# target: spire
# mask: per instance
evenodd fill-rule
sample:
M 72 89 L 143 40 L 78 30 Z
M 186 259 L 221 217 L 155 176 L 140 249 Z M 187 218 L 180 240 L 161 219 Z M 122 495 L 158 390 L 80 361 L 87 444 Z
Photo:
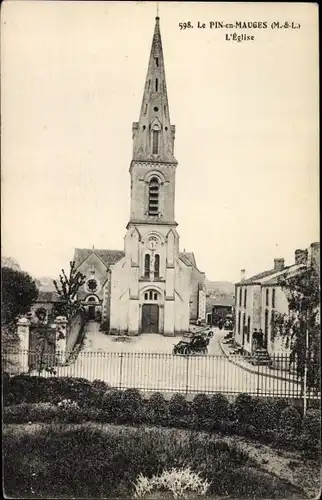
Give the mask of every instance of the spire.
M 176 163 L 173 153 L 174 145 L 175 127 L 171 126 L 167 93 L 165 70 L 160 29 L 160 20 L 158 15 L 155 19 L 155 25 L 149 61 L 142 102 L 139 121 L 133 124 L 133 160 Z

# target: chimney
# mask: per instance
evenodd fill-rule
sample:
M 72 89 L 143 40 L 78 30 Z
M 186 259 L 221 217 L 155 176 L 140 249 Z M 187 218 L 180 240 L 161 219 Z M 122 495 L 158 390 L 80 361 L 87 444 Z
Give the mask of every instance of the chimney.
M 245 269 L 242 269 L 241 272 L 241 281 L 244 281 L 245 279 Z
M 308 251 L 306 250 L 297 249 L 296 251 L 295 249 L 295 263 L 296 265 L 307 264 L 308 256 Z
M 274 261 L 274 268 L 276 271 L 280 271 L 284 269 L 284 262 L 285 264 L 284 258 L 275 258 Z

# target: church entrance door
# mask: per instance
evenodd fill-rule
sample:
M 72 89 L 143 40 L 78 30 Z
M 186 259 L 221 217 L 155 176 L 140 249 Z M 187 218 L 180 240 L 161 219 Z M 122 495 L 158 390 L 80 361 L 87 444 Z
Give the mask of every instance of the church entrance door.
M 159 329 L 159 306 L 156 304 L 144 304 L 142 307 L 142 333 L 158 333 Z
M 88 319 L 91 320 L 95 320 L 95 305 L 90 305 L 88 308 Z

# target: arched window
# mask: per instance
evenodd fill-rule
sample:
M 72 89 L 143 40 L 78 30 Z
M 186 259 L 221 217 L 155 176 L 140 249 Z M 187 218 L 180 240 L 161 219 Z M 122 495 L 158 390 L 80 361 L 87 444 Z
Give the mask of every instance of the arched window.
M 144 300 L 149 301 L 157 301 L 158 299 L 158 293 L 153 290 L 148 290 L 148 291 L 144 293 Z
M 149 215 L 156 216 L 158 215 L 159 207 L 159 183 L 157 178 L 153 177 L 150 182 L 149 185 L 149 204 L 148 211 Z
M 159 132 L 157 130 L 153 130 L 153 139 L 152 150 L 152 154 L 158 154 L 159 148 Z
M 155 91 L 158 92 L 158 78 L 156 78 L 155 83 Z
M 157 254 L 155 255 L 154 270 L 154 277 L 157 278 L 159 277 L 160 267 L 160 258 L 159 254 Z
M 150 273 L 150 255 L 146 253 L 145 258 L 144 273 L 144 277 L 149 277 Z

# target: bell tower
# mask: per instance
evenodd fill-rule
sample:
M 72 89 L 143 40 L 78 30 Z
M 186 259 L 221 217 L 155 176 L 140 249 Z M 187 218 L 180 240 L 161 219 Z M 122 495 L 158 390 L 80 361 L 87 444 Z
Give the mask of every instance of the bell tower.
M 163 224 L 176 225 L 174 217 L 175 187 L 175 171 L 177 164 L 174 154 L 175 126 L 171 125 L 170 118 L 162 45 L 159 21 L 159 17 L 156 17 L 155 26 L 140 113 L 139 121 L 132 124 L 133 152 L 130 169 L 131 179 L 131 211 L 129 224 L 134 223 Z
M 175 212 L 175 177 L 177 161 L 174 155 L 175 126 L 171 124 L 168 100 L 164 60 L 158 15 L 155 20 L 155 25 L 140 113 L 138 122 L 133 123 L 133 150 L 130 168 L 131 184 L 131 210 L 125 238 L 125 253 L 126 263 L 123 271 L 128 283 L 120 296 L 122 301 L 128 300 L 128 306 L 123 305 L 121 314 L 127 315 L 124 321 L 130 334 L 155 332 L 170 336 L 189 327 L 189 309 L 188 284 L 182 285 L 184 279 L 179 260 L 179 237 L 176 229 Z

